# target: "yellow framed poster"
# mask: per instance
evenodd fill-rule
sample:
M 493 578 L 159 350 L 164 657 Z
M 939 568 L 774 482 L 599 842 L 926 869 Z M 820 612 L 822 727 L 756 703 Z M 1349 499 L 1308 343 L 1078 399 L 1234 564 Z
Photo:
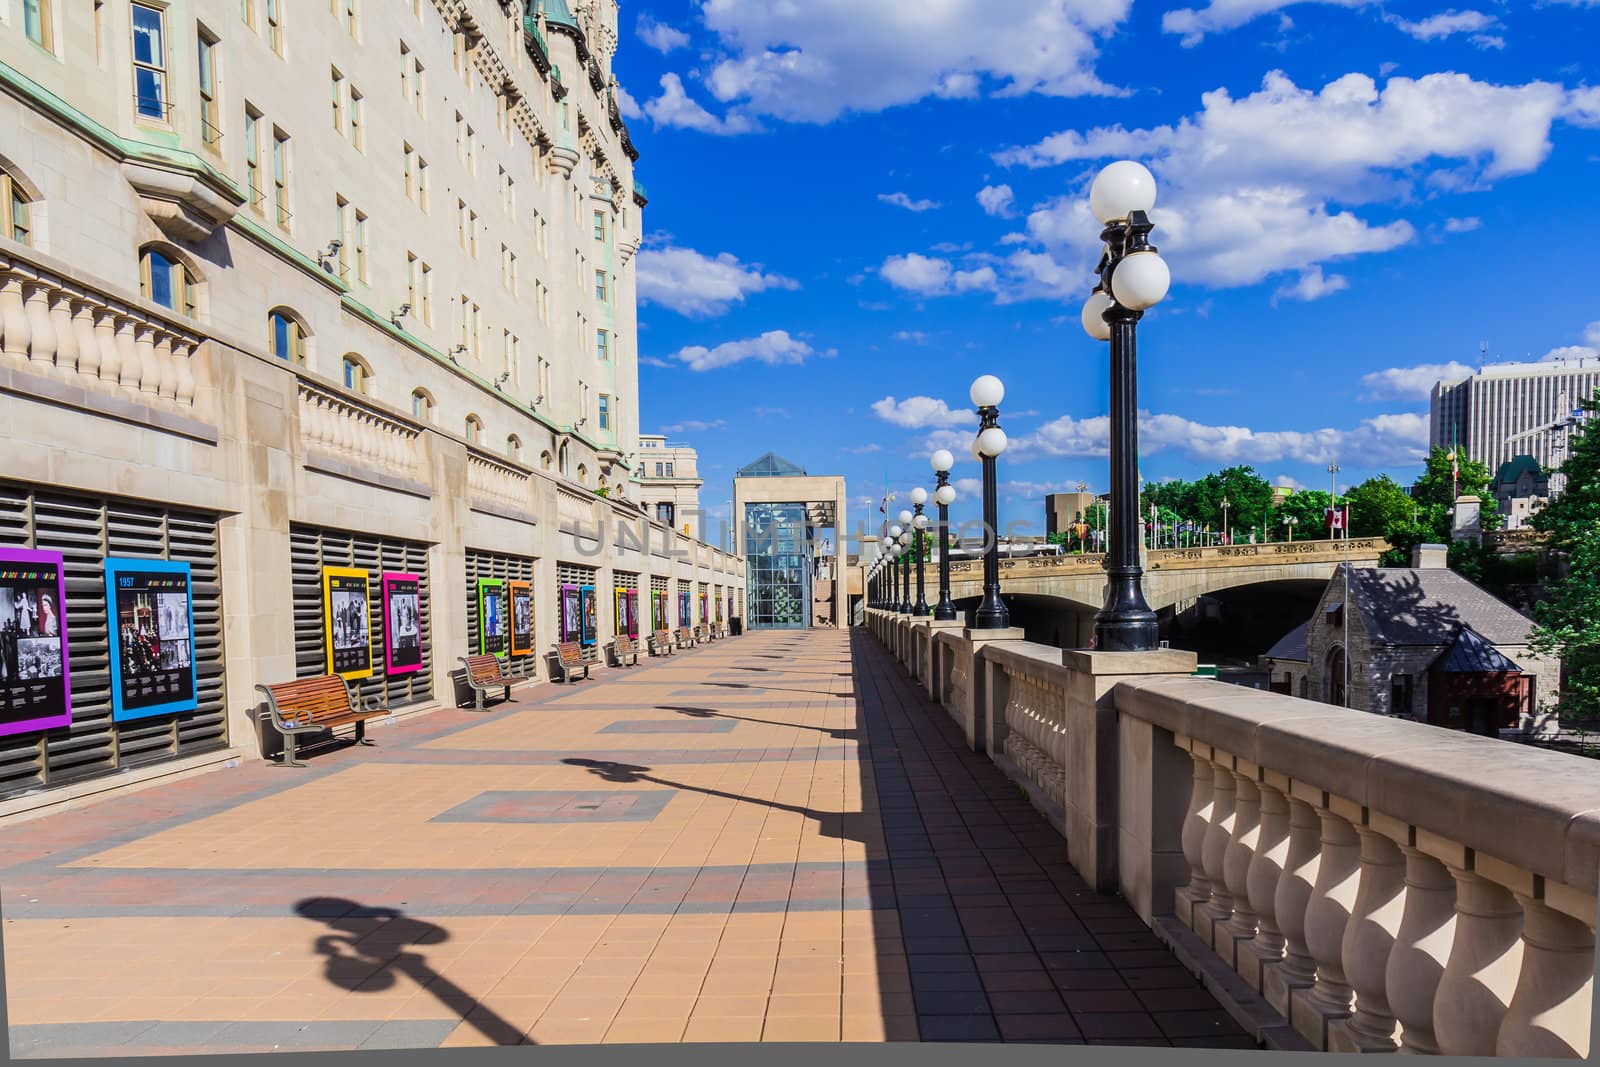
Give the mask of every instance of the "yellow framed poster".
M 323 567 L 324 630 L 327 672 L 352 680 L 370 677 L 374 674 L 371 617 L 369 602 L 370 576 L 367 569 L 336 567 Z

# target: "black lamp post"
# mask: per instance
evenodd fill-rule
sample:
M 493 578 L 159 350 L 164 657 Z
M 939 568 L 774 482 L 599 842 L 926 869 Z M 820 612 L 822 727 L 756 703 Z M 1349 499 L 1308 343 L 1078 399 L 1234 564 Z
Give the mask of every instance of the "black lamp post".
M 1105 567 L 1108 579 L 1105 603 L 1096 617 L 1096 648 L 1109 651 L 1146 651 L 1159 647 L 1158 622 L 1144 595 L 1139 555 L 1136 327 L 1144 311 L 1166 297 L 1171 273 L 1147 239 L 1152 227 L 1147 214 L 1155 200 L 1155 182 L 1149 171 L 1137 162 L 1123 161 L 1108 165 L 1096 178 L 1090 190 L 1090 208 L 1103 225 L 1104 253 L 1097 269 L 1099 280 L 1084 307 L 1081 321 L 1092 338 L 1110 341 L 1110 422 L 1111 530 Z
M 911 579 L 912 567 L 910 558 L 913 516 L 910 511 L 902 510 L 899 517 L 904 527 L 899 538 L 902 552 L 906 554 L 902 569 L 902 583 L 898 609 L 901 614 L 912 614 L 913 610 L 911 599 Z
M 903 531 L 900 525 L 890 525 L 889 530 L 889 548 L 891 567 L 885 609 L 891 612 L 899 612 L 899 592 L 904 564 L 901 559 L 902 553 L 900 539 Z
M 955 459 L 948 450 L 941 449 L 934 452 L 930 459 L 937 480 L 934 498 L 939 508 L 937 528 L 939 545 L 938 602 L 933 612 L 933 619 L 940 621 L 953 621 L 958 616 L 950 591 L 948 516 L 948 506 L 956 498 L 956 490 L 949 483 L 949 472 Z
M 913 614 L 917 616 L 927 616 L 929 612 L 924 589 L 924 576 L 927 539 L 925 529 L 928 523 L 924 510 L 928 495 L 925 489 L 918 487 L 913 489 L 911 494 L 914 510 L 912 525 L 914 530 L 916 561 L 916 600 L 913 606 Z
M 1000 595 L 998 544 L 997 487 L 997 460 L 1007 447 L 1007 437 L 999 425 L 998 407 L 1004 396 L 1004 388 L 999 379 L 991 375 L 983 375 L 973 382 L 969 394 L 980 418 L 980 429 L 974 445 L 974 454 L 982 463 L 983 498 L 982 502 L 986 544 L 983 571 L 984 597 L 975 615 L 974 629 L 1009 629 L 1009 613 Z

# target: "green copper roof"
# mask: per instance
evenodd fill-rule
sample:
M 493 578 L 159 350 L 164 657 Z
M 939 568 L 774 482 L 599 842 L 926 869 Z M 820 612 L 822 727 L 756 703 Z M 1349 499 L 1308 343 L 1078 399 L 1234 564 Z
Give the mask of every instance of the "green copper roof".
M 575 27 L 577 23 L 568 6 L 566 0 L 530 0 L 530 14 L 536 14 L 542 10 L 547 23 L 555 23 Z
M 1512 484 L 1525 472 L 1531 473 L 1537 478 L 1541 473 L 1540 466 L 1535 458 L 1526 454 L 1520 454 L 1501 464 L 1495 479 L 1497 484 Z

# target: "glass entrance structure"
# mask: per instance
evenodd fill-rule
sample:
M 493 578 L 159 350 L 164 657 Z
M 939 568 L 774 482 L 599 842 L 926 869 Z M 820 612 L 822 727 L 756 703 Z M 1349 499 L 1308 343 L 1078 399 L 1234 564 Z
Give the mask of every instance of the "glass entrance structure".
M 743 509 L 747 583 L 746 624 L 752 629 L 791 629 L 808 627 L 811 608 L 812 549 L 807 505 L 800 503 L 749 503 Z

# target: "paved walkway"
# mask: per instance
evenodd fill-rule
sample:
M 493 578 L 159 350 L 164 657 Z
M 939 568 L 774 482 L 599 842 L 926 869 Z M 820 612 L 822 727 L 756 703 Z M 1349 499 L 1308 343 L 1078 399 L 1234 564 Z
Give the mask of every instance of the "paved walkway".
M 0 828 L 6 980 L 15 1057 L 550 1043 L 725 1041 L 1029 1040 L 1250 1047 L 1250 1042 L 1121 902 L 1092 894 L 1064 861 L 1064 843 L 988 761 L 966 750 L 954 726 L 866 636 L 826 631 L 751 634 L 570 686 L 541 685 L 485 714 L 445 709 L 372 731 L 378 747 L 326 749 L 305 772 L 253 763 Z

